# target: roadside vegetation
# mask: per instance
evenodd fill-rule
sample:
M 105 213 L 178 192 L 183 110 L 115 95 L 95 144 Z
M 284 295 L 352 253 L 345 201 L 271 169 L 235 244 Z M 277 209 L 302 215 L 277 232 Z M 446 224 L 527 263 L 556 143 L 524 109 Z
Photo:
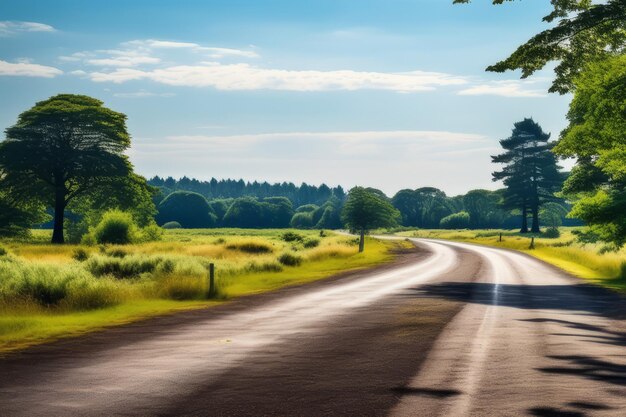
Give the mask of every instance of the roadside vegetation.
M 597 243 L 583 243 L 579 241 L 578 237 L 583 228 L 575 228 L 565 227 L 559 229 L 559 237 L 551 237 L 550 233 L 522 234 L 516 231 L 502 230 L 411 230 L 396 232 L 398 236 L 442 239 L 479 244 L 515 250 L 523 252 L 554 265 L 573 275 L 603 286 L 622 291 L 626 291 L 626 248 L 616 251 L 607 251 L 605 246 Z M 534 238 L 534 249 L 530 249 L 531 238 Z
M 35 231 L 29 239 L 4 240 L 0 245 L 0 351 L 7 351 L 41 342 L 183 309 L 201 308 L 221 303 L 240 296 L 267 291 L 329 277 L 339 272 L 369 267 L 394 259 L 392 249 L 407 243 L 394 243 L 371 240 L 365 253 L 358 253 L 358 240 L 329 232 L 276 230 L 208 229 L 167 230 L 160 240 L 119 245 L 112 244 L 80 245 L 55 245 L 49 243 L 51 231 Z M 215 263 L 217 294 L 208 299 L 208 263 Z

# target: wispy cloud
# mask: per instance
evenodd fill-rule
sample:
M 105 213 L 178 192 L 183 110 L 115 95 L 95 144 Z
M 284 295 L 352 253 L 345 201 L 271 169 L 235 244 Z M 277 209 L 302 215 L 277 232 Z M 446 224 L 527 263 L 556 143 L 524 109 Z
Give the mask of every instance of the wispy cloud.
M 121 68 L 111 72 L 92 72 L 89 76 L 93 81 L 121 83 L 133 80 L 148 80 L 168 85 L 198 87 L 213 87 L 219 90 L 257 90 L 262 89 L 296 91 L 364 90 L 389 90 L 399 92 L 412 92 L 429 91 L 441 86 L 461 85 L 467 82 L 464 78 L 443 73 L 418 71 L 397 73 L 369 72 L 346 70 L 327 71 L 309 70 L 290 70 L 262 68 L 243 63 L 237 64 L 203 63 L 199 65 L 181 65 L 150 70 L 126 69 Z
M 172 97 L 175 95 L 172 93 L 157 93 L 151 92 L 144 90 L 134 92 L 130 92 L 114 93 L 113 96 L 120 98 L 136 98 L 157 97 Z
M 51 78 L 63 74 L 63 71 L 53 67 L 35 64 L 25 61 L 14 63 L 0 60 L 0 76 L 21 76 L 36 77 Z
M 545 97 L 547 88 L 538 89 L 532 87 L 537 81 L 511 80 L 501 80 L 499 81 L 493 81 L 486 83 L 481 83 L 462 90 L 458 92 L 458 95 L 467 95 L 472 96 L 489 95 L 518 98 L 530 98 Z
M 36 22 L 18 21 L 0 21 L 0 35 L 8 35 L 15 34 L 21 32 L 53 32 L 57 30 L 53 27 L 46 24 Z
M 233 57 L 254 58 L 258 58 L 259 54 L 257 52 L 250 50 L 216 47 L 203 46 L 197 43 L 185 42 L 168 41 L 149 39 L 147 40 L 138 40 L 126 42 L 123 44 L 130 47 L 142 49 L 185 49 L 193 51 L 197 53 L 206 53 L 208 57 L 214 58 Z

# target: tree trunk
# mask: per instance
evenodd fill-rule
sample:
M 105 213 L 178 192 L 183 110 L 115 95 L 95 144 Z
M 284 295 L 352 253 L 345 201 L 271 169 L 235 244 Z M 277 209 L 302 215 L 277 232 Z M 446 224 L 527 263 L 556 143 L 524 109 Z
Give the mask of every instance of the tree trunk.
M 520 233 L 528 233 L 528 229 L 527 212 L 527 208 L 525 202 L 522 208 L 522 225 L 520 231 Z
M 59 244 L 64 244 L 64 212 L 66 203 L 65 202 L 65 189 L 58 187 L 55 194 L 54 221 L 52 240 L 52 243 Z
M 538 233 L 540 232 L 539 219 L 539 214 L 538 216 L 539 209 L 538 204 L 535 204 L 532 209 L 532 221 L 531 232 L 534 233 Z
M 360 235 L 359 248 L 359 252 L 363 252 L 364 250 L 364 246 L 365 230 L 361 230 Z

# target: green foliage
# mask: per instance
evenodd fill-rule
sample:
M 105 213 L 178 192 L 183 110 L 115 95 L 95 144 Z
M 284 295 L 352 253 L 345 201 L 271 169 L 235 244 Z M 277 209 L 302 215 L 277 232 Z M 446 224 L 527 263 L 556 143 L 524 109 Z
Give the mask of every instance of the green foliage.
M 167 196 L 160 204 L 158 208 L 157 223 L 162 224 L 175 221 L 179 223 L 183 228 L 201 228 L 214 227 L 217 219 L 211 207 L 205 198 L 201 195 L 197 193 L 185 191 L 177 191 Z
M 140 240 L 144 242 L 149 242 L 161 240 L 165 231 L 160 227 L 155 224 L 151 224 L 141 229 L 140 234 Z
M 0 190 L 0 237 L 24 237 L 29 235 L 29 228 L 36 224 L 41 223 L 46 220 L 47 216 L 43 207 L 39 204 L 27 204 L 12 200 L 6 193 Z M 0 187 L 2 183 L 0 180 Z
M 501 197 L 500 193 L 482 189 L 478 189 L 470 191 L 462 197 L 463 206 L 464 210 L 469 214 L 469 227 L 477 229 L 482 228 L 497 228 L 502 227 L 504 220 L 508 217 L 508 213 L 502 209 L 500 203 Z
M 80 262 L 86 261 L 89 257 L 89 253 L 84 249 L 82 248 L 78 248 L 73 251 L 72 258 Z
M 543 233 L 543 237 L 548 238 L 558 238 L 562 235 L 561 234 L 559 230 L 558 227 L 550 227 L 546 229 L 547 230 Z
M 561 204 L 554 202 L 548 202 L 543 204 L 540 211 L 540 217 L 543 223 L 552 228 L 557 228 L 562 225 L 562 219 L 567 215 L 569 210 Z
M 302 242 L 305 238 L 300 234 L 290 231 L 282 234 L 281 239 L 286 242 Z
M 303 244 L 304 248 L 314 248 L 320 245 L 320 240 L 318 239 L 307 239 Z
M 99 224 L 93 229 L 92 233 L 97 243 L 102 244 L 128 244 L 138 240 L 139 231 L 130 214 L 117 210 L 111 210 L 104 214 Z
M 464 211 L 456 213 L 447 216 L 441 219 L 440 224 L 441 229 L 463 229 L 468 227 L 470 223 L 470 216 L 467 212 Z
M 298 212 L 300 213 L 295 213 L 290 222 L 290 226 L 294 228 L 301 229 L 308 229 L 312 228 L 314 224 L 313 219 L 313 212 Z
M 282 254 L 276 259 L 280 262 L 280 263 L 286 266 L 294 267 L 299 266 L 302 262 L 302 257 L 299 256 L 292 253 L 287 252 Z
M 273 248 L 269 244 L 261 242 L 250 241 L 248 242 L 241 242 L 230 244 L 226 246 L 227 249 L 236 250 L 247 253 L 254 254 L 269 253 L 273 252 Z
M 288 227 L 291 218 L 293 214 L 293 209 L 290 201 L 283 197 L 277 197 L 267 198 L 262 201 L 249 197 L 237 198 L 230 207 L 224 216 L 223 224 L 228 227 L 251 228 L 283 228 Z
M 591 226 L 597 238 L 621 248 L 626 242 L 626 119 L 625 114 L 626 92 L 626 54 L 588 65 L 585 70 L 575 81 L 576 89 L 568 114 L 569 126 L 562 132 L 560 140 L 555 148 L 555 152 L 564 157 L 576 157 L 577 163 L 565 184 L 563 192 L 576 201 L 570 215 L 581 219 Z
M 392 227 L 397 225 L 397 222 L 400 217 L 400 212 L 393 207 L 388 201 L 377 194 L 369 191 L 361 187 L 354 187 L 350 191 L 342 213 L 343 220 L 348 227 L 353 230 L 366 231 L 382 227 Z
M 319 206 L 318 206 L 314 204 L 305 204 L 307 205 L 303 205 L 297 208 L 295 212 L 298 213 L 309 213 L 314 212 L 319 209 Z
M 550 91 L 563 94 L 575 89 L 574 80 L 587 63 L 600 60 L 623 53 L 626 42 L 626 3 L 622 0 L 610 0 L 595 4 L 590 0 L 552 0 L 553 11 L 542 20 L 549 22 L 558 21 L 557 25 L 536 35 L 515 51 L 510 57 L 487 68 L 488 71 L 503 72 L 509 70 L 521 69 L 523 79 L 543 68 L 551 61 L 558 61 L 555 70 L 556 77 Z M 493 0 L 493 4 L 501 4 L 508 0 Z M 471 0 L 454 0 L 454 3 L 467 3 Z
M 178 229 L 182 228 L 181 224 L 180 223 L 175 221 L 171 221 L 171 222 L 164 223 L 161 227 L 164 229 Z
M 443 191 L 433 187 L 423 187 L 415 190 L 405 189 L 398 192 L 391 200 L 394 207 L 400 211 L 402 225 L 423 228 L 437 228 L 442 218 L 455 212 L 455 206 L 451 199 L 449 199 Z
M 0 169 L 3 173 L 2 187 L 14 200 L 29 204 L 42 204 L 55 209 L 53 243 L 64 243 L 64 210 L 71 204 L 84 205 L 86 201 L 116 194 L 120 179 L 129 179 L 132 175 L 132 166 L 124 152 L 130 145 L 130 138 L 126 129 L 126 116 L 104 107 L 101 101 L 83 95 L 60 94 L 37 104 L 20 115 L 16 124 L 6 130 L 6 140 L 0 143 Z

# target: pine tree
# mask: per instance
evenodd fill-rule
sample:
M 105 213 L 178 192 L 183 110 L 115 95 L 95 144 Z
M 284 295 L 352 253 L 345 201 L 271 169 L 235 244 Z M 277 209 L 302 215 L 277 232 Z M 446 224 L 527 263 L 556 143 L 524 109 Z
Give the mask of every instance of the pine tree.
M 558 200 L 553 194 L 560 189 L 563 179 L 554 155 L 551 151 L 554 144 L 549 142 L 550 134 L 545 133 L 539 125 L 531 119 L 526 119 L 515 124 L 511 136 L 500 141 L 501 146 L 505 149 L 504 153 L 492 157 L 492 162 L 506 165 L 499 171 L 493 172 L 493 181 L 502 180 L 505 186 L 503 205 L 509 209 L 520 209 L 522 222 L 520 233 L 528 233 L 527 216 L 532 214 L 532 223 L 531 232 L 539 233 L 539 209 L 544 202 Z

